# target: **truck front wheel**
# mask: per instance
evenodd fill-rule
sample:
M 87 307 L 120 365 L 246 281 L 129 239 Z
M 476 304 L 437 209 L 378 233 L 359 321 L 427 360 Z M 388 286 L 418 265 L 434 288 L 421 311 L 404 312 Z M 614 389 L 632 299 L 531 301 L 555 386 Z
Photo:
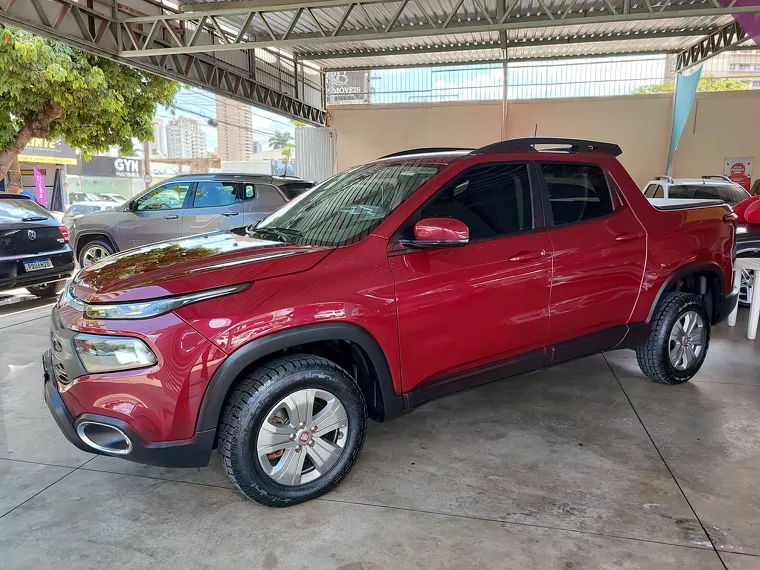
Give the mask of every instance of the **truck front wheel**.
M 661 301 L 656 310 L 652 323 L 652 328 L 647 340 L 636 349 L 637 359 L 642 372 L 654 381 L 666 384 L 679 384 L 690 380 L 700 369 L 707 353 L 710 339 L 710 320 L 702 300 L 697 295 L 676 292 L 667 294 Z
M 293 505 L 318 497 L 336 486 L 352 468 L 363 445 L 366 432 L 367 410 L 363 394 L 356 383 L 345 370 L 327 359 L 305 354 L 276 358 L 244 376 L 229 398 L 222 416 L 218 445 L 226 472 L 234 484 L 249 498 L 268 506 L 281 507 Z

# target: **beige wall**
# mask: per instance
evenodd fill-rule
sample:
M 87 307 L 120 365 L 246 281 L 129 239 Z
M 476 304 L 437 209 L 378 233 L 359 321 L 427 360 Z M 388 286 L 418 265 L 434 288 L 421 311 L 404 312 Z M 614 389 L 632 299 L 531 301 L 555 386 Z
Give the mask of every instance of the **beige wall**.
M 598 98 L 510 101 L 507 133 L 509 137 L 540 136 L 560 136 L 617 142 L 623 150 L 621 161 L 640 186 L 665 170 L 670 129 L 672 94 Z M 468 102 L 403 105 L 370 106 L 354 105 L 329 107 L 329 125 L 337 129 L 339 170 L 403 149 L 430 146 L 451 146 L 478 147 L 500 139 L 501 102 Z M 760 91 L 739 92 L 698 94 L 675 157 L 673 175 L 679 177 L 692 177 L 704 174 L 723 174 L 723 157 L 738 156 L 760 157 Z

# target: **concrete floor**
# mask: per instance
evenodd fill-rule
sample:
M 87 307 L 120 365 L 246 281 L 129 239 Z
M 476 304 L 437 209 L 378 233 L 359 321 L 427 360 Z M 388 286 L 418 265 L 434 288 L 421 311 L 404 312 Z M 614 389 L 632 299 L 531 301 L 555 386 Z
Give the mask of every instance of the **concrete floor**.
M 59 432 L 42 401 L 40 356 L 47 346 L 48 308 L 43 301 L 0 308 L 0 568 L 208 568 L 377 570 L 386 568 L 613 569 L 760 569 L 760 341 L 747 341 L 743 326 L 715 328 L 706 364 L 696 380 L 678 387 L 661 386 L 642 378 L 632 353 L 622 352 L 587 358 L 543 372 L 498 383 L 429 404 L 402 419 L 386 424 L 372 424 L 360 461 L 340 487 L 320 500 L 285 510 L 267 509 L 247 500 L 231 487 L 215 454 L 210 467 L 197 470 L 161 469 L 83 453 L 68 443 Z

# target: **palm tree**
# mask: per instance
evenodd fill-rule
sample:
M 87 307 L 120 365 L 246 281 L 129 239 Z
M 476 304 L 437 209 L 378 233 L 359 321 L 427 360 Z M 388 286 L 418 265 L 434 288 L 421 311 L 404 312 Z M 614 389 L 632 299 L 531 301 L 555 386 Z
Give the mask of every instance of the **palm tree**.
M 275 131 L 275 133 L 270 137 L 269 141 L 269 145 L 272 149 L 277 150 L 283 149 L 292 144 L 293 137 L 290 132 L 282 131 Z

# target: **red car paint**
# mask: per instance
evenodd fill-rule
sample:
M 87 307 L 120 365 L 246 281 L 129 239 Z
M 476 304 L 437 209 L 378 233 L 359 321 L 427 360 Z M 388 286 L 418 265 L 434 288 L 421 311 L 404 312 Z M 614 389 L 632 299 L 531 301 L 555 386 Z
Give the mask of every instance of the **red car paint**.
M 615 157 L 599 154 L 539 153 L 434 155 L 427 160 L 445 167 L 394 210 L 366 239 L 342 247 L 301 247 L 227 234 L 197 236 L 122 253 L 80 273 L 73 282 L 74 295 L 90 303 L 152 299 L 240 283 L 252 283 L 245 291 L 188 305 L 166 315 L 140 320 L 92 320 L 61 301 L 58 306 L 63 327 L 77 331 L 138 337 L 146 341 L 160 359 L 155 366 L 141 370 L 83 376 L 66 385 L 57 383 L 62 398 L 73 418 L 87 412 L 124 420 L 146 443 L 192 438 L 209 380 L 223 361 L 250 343 L 277 332 L 325 322 L 346 322 L 359 326 L 377 341 L 389 366 L 394 392 L 404 394 L 439 379 L 520 355 L 539 354 L 548 364 L 559 361 L 562 342 L 618 327 L 621 342 L 626 333 L 623 325 L 646 321 L 663 285 L 678 269 L 691 264 L 716 264 L 725 281 L 723 296 L 731 293 L 735 226 L 722 220 L 729 208 L 711 205 L 664 212 L 653 208 Z M 474 241 L 462 247 L 411 250 L 400 246 L 393 234 L 448 181 L 475 164 L 506 161 L 583 163 L 601 166 L 617 188 L 615 213 L 567 227 L 544 228 L 496 239 Z M 445 235 L 462 237 L 461 227 L 455 223 Z M 401 163 L 409 158 L 388 159 Z

